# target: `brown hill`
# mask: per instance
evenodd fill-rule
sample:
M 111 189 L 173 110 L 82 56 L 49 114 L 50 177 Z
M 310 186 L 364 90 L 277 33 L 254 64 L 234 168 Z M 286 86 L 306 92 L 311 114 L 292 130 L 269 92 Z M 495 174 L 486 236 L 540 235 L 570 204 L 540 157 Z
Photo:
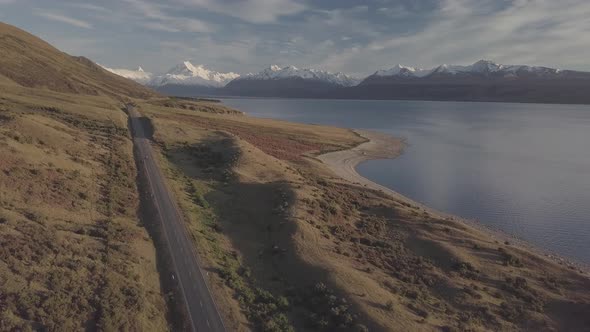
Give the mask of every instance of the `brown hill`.
M 106 71 L 85 57 L 74 57 L 60 51 L 44 41 L 16 27 L 0 22 L 0 75 L 5 77 L 25 87 L 46 88 L 53 91 L 91 95 L 97 95 L 101 94 L 115 96 L 126 96 L 140 98 L 155 96 L 155 92 L 139 84 Z

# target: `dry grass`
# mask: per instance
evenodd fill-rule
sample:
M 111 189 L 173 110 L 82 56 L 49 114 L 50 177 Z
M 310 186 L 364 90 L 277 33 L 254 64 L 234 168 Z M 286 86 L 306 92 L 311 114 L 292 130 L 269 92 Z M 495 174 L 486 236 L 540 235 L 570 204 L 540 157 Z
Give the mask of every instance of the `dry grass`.
M 104 97 L 87 97 L 26 88 L 0 81 L 0 212 L 0 330 L 46 330 L 50 331 L 93 330 L 167 330 L 166 311 L 156 268 L 154 245 L 137 218 L 138 203 L 131 142 L 128 136 L 125 116 L 115 101 Z
M 155 134 L 170 181 L 179 197 L 197 246 L 207 262 L 217 298 L 234 330 L 275 330 L 289 326 L 296 329 L 323 330 L 345 329 L 398 330 L 505 330 L 536 329 L 579 330 L 590 325 L 586 314 L 590 307 L 590 283 L 588 276 L 551 261 L 524 248 L 499 242 L 490 235 L 459 222 L 432 215 L 419 208 L 381 193 L 344 182 L 311 156 L 321 152 L 342 149 L 359 143 L 363 140 L 348 130 L 296 124 L 232 115 L 215 115 L 143 104 L 141 110 L 154 121 Z
M 153 106 L 178 109 L 194 111 L 206 113 L 221 114 L 228 114 L 239 115 L 244 113 L 225 106 L 216 101 L 204 99 L 204 100 L 171 97 L 167 98 L 151 99 L 148 103 Z

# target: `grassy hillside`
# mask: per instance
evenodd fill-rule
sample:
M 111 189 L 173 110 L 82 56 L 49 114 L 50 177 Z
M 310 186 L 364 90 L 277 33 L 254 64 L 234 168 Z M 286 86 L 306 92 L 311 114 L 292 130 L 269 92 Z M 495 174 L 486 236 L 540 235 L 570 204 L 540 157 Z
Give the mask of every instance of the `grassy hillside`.
M 237 330 L 274 331 L 291 329 L 317 331 L 352 330 L 454 331 L 521 330 L 582 330 L 590 324 L 587 314 L 590 309 L 590 281 L 588 274 L 550 260 L 519 245 L 501 240 L 461 222 L 431 214 L 409 202 L 341 180 L 313 157 L 316 153 L 345 148 L 364 141 L 349 130 L 229 115 L 220 115 L 143 103 L 139 108 L 153 121 L 154 137 L 162 154 L 161 163 L 180 202 L 197 247 L 207 263 L 217 299 L 230 328 Z
M 161 293 L 153 243 L 137 217 L 138 202 L 131 142 L 128 135 L 126 118 L 117 101 L 101 96 L 92 97 L 58 93 L 0 83 L 0 213 L 0 331 L 39 329 L 51 331 L 71 331 L 97 327 L 102 330 L 167 330 L 166 305 Z
M 135 167 L 125 113 L 121 109 L 121 99 L 154 96 L 153 92 L 135 83 L 108 73 L 86 59 L 71 57 L 33 36 L 16 28 L 0 23 L 0 331 L 64 331 L 99 330 L 168 331 L 167 308 L 156 264 L 156 252 L 153 242 L 137 216 L 139 207 Z
M 84 57 L 74 57 L 62 52 L 40 39 L 18 28 L 0 22 L 0 75 L 26 87 L 43 88 L 59 92 L 93 95 L 102 95 L 132 97 L 142 98 L 157 95 L 153 91 L 134 82 L 108 72 Z M 4 80 L 0 76 L 0 81 Z

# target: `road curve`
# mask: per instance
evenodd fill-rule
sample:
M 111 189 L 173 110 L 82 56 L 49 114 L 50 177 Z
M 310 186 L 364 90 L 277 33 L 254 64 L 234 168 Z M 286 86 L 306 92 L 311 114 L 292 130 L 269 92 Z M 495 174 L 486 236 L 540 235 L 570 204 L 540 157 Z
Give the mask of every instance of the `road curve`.
M 143 172 L 148 181 L 147 185 L 157 210 L 157 216 L 161 223 L 165 241 L 167 242 L 172 259 L 172 265 L 175 271 L 175 277 L 180 287 L 193 331 L 226 331 L 200 266 L 200 262 L 188 233 L 178 206 L 172 194 L 167 188 L 162 174 L 154 159 L 151 145 L 140 120 L 141 115 L 133 105 L 127 104 L 126 107 L 130 120 L 134 144 L 136 148 L 136 157 L 138 161 L 138 172 Z

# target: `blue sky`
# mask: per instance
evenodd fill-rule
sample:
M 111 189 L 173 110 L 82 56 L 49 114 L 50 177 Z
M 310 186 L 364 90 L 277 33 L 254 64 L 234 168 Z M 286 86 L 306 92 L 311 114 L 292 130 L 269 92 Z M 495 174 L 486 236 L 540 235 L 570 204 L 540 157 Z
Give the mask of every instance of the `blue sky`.
M 365 1 L 337 0 L 112 0 L 90 1 L 54 0 L 0 0 L 0 20 L 17 26 L 37 35 L 70 54 L 86 56 L 103 65 L 118 68 L 135 68 L 140 65 L 150 72 L 160 73 L 186 59 L 219 71 L 256 72 L 271 64 L 292 65 L 363 75 L 399 64 L 428 67 L 443 63 L 454 64 L 468 64 L 482 58 L 509 64 L 530 64 L 590 71 L 590 0 L 369 0 Z

